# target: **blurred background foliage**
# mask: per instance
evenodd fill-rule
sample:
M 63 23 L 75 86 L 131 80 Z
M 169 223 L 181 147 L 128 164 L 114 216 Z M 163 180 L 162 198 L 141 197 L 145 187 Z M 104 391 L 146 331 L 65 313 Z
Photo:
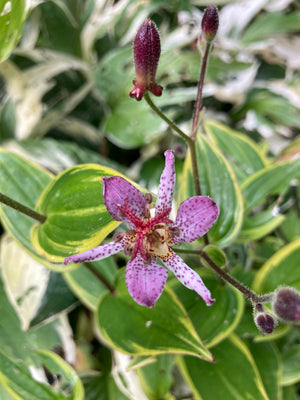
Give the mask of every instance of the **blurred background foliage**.
M 132 56 L 132 42 L 138 28 L 146 17 L 151 17 L 160 28 L 162 51 L 156 81 L 164 87 L 163 97 L 155 99 L 157 105 L 185 131 L 189 130 L 194 103 L 203 47 L 200 28 L 203 9 L 211 3 L 200 0 L 83 0 L 23 1 L 1 2 L 1 27 L 10 18 L 11 31 L 0 30 L 2 43 L 0 71 L 0 147 L 26 158 L 56 174 L 74 165 L 91 162 L 113 168 L 151 190 L 156 187 L 163 165 L 162 152 L 169 147 L 177 150 L 177 173 L 181 172 L 186 151 L 183 141 L 171 134 L 168 127 L 151 112 L 145 102 L 137 102 L 128 98 L 134 76 Z M 205 387 L 198 387 L 198 376 L 210 373 L 211 366 L 195 358 L 178 356 L 174 370 L 174 357 L 169 354 L 137 359 L 128 373 L 128 357 L 103 345 L 96 330 L 93 315 L 99 296 L 104 293 L 104 286 L 81 269 L 66 272 L 63 276 L 43 267 L 3 233 L 1 241 L 2 276 L 6 289 L 1 288 L 1 312 L 0 332 L 2 349 L 10 359 L 0 358 L 0 367 L 19 371 L 24 380 L 15 383 L 26 390 L 22 397 L 27 400 L 28 393 L 35 393 L 36 398 L 82 398 L 82 389 L 71 372 L 52 355 L 31 353 L 36 348 L 56 349 L 81 375 L 86 400 L 165 399 L 219 398 L 219 392 L 210 392 L 215 382 L 208 380 Z M 219 7 L 220 25 L 209 64 L 204 91 L 204 106 L 203 121 L 212 120 L 221 122 L 253 139 L 266 159 L 274 161 L 294 159 L 300 152 L 299 130 L 300 126 L 300 5 L 296 0 L 225 0 L 213 3 Z M 222 286 L 219 295 L 231 303 L 241 319 L 234 336 L 224 339 L 224 331 L 211 333 L 197 316 L 197 312 L 206 314 L 204 307 L 190 314 L 193 323 L 208 345 L 216 345 L 211 352 L 224 361 L 217 374 L 227 381 L 226 371 L 230 368 L 230 359 L 235 355 L 247 373 L 241 375 L 241 394 L 245 383 L 242 376 L 250 376 L 260 382 L 250 390 L 255 399 L 296 400 L 300 377 L 298 332 L 282 325 L 268 343 L 258 334 L 249 310 L 241 316 L 242 300 L 231 291 L 227 296 Z M 297 215 L 294 210 L 288 213 L 279 235 L 271 235 L 247 245 L 236 243 L 229 248 L 227 255 L 234 265 L 233 274 L 251 286 L 254 277 L 248 263 L 257 269 L 287 242 L 300 237 L 299 226 L 295 222 Z M 38 392 L 43 389 L 35 384 L 26 386 L 28 372 L 24 371 L 17 361 L 24 360 L 36 374 L 39 356 L 45 365 L 60 366 L 62 379 L 48 372 L 48 381 L 61 389 L 64 396 Z M 118 271 L 115 261 L 106 261 L 105 266 L 100 262 L 94 264 L 112 283 Z M 41 288 L 34 299 L 22 303 L 22 297 L 30 291 L 33 275 Z M 288 211 L 292 195 L 298 197 L 299 188 L 293 186 L 282 201 Z M 223 310 L 217 317 L 226 319 L 236 329 L 237 319 Z M 0 398 L 4 400 L 15 398 L 13 394 L 0 385 Z M 182 293 L 183 304 L 188 308 L 192 301 L 188 294 Z M 50 181 L 49 176 L 36 169 L 35 175 Z M 183 289 L 172 285 L 177 295 Z M 231 372 L 239 377 L 239 367 Z M 205 316 L 212 324 L 213 314 Z M 190 265 L 198 266 L 191 256 Z M 36 188 L 36 201 L 40 192 Z

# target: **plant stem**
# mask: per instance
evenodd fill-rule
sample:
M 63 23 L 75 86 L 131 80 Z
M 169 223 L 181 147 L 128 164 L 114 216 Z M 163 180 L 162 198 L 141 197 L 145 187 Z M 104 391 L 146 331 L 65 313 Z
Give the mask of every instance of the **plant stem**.
M 206 44 L 204 55 L 202 61 L 199 80 L 198 83 L 198 87 L 196 101 L 194 111 L 192 127 L 192 137 L 196 137 L 198 125 L 199 123 L 199 117 L 201 109 L 202 103 L 202 95 L 203 91 L 204 81 L 209 53 L 211 49 L 212 43 L 207 41 Z
M 116 293 L 115 289 L 105 277 L 91 264 L 86 262 L 87 263 L 83 263 L 83 264 L 98 280 L 109 290 L 111 294 L 115 294 Z
M 201 256 L 220 277 L 224 280 L 229 283 L 237 289 L 247 298 L 252 301 L 254 305 L 271 301 L 273 295 L 269 294 L 263 295 L 258 295 L 246 287 L 233 277 L 225 272 L 225 270 L 217 266 L 214 262 L 208 255 L 208 254 L 201 250 L 196 250 L 176 249 L 176 252 L 188 254 L 196 254 Z
M 162 119 L 186 141 L 189 142 L 191 141 L 190 137 L 186 134 L 172 121 L 153 103 L 148 93 L 146 92 L 144 95 L 144 97 L 148 104 L 155 113 Z
M 0 202 L 34 219 L 42 224 L 46 221 L 47 217 L 35 211 L 20 203 L 1 193 L 0 194 Z
M 193 174 L 193 179 L 194 183 L 195 193 L 197 196 L 201 196 L 201 192 L 199 175 L 198 168 L 196 152 L 196 144 L 195 140 L 191 140 L 189 143 L 189 147 L 191 156 L 191 162 Z
M 204 252 L 200 250 L 199 254 L 221 278 L 229 283 L 237 289 L 247 298 L 255 305 L 259 303 L 262 303 L 267 302 L 271 300 L 271 296 L 270 294 L 264 295 L 258 295 L 254 292 L 249 289 L 219 267 L 215 264 L 211 258 Z

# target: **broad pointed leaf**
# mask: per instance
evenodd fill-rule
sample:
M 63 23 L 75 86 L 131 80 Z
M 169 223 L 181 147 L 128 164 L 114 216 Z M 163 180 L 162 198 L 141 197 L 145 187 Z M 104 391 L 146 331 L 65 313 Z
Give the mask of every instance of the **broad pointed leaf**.
M 233 167 L 237 177 L 241 182 L 249 176 L 263 168 L 267 165 L 267 161 L 264 155 L 255 142 L 246 136 L 238 132 L 232 130 L 228 127 L 215 121 L 206 121 L 204 125 L 205 129 L 209 136 L 218 146 L 230 162 Z
M 212 297 L 216 299 L 215 303 L 211 307 L 207 307 L 193 291 L 188 291 L 173 278 L 170 282 L 171 287 L 179 297 L 189 316 L 192 321 L 194 327 L 206 346 L 211 347 L 219 343 L 228 337 L 235 329 L 241 320 L 244 309 L 244 299 L 240 292 L 228 285 L 220 285 L 219 281 L 209 276 L 209 274 L 202 274 L 205 283 L 212 293 Z
M 265 293 L 273 291 L 279 286 L 292 286 L 299 290 L 300 290 L 300 270 L 299 266 L 300 254 L 300 238 L 282 248 L 271 257 L 261 268 L 256 275 L 253 285 L 254 290 L 259 293 Z
M 32 230 L 31 237 L 34 246 L 37 252 L 53 262 L 60 262 L 71 254 L 80 253 L 88 249 L 95 247 L 115 228 L 120 224 L 112 219 L 105 206 L 102 194 L 102 177 L 107 176 L 121 175 L 121 174 L 109 168 L 93 164 L 84 164 L 75 166 L 59 174 L 45 190 L 40 198 L 36 207 L 37 211 L 47 216 L 46 222 L 42 225 L 35 225 Z
M 214 364 L 203 363 L 202 361 L 195 358 L 186 356 L 177 358 L 180 370 L 192 389 L 194 396 L 198 399 L 213 400 L 217 399 L 228 400 L 244 400 L 245 398 L 253 400 L 269 400 L 254 360 L 244 342 L 233 334 L 230 338 L 224 341 L 212 349 L 215 360 Z
M 131 355 L 151 355 L 169 353 L 190 354 L 204 359 L 208 361 L 212 361 L 211 354 L 203 344 L 196 332 L 183 306 L 172 290 L 167 285 L 158 301 L 152 309 L 140 306 L 131 298 L 125 285 L 124 270 L 119 275 L 116 288 L 117 294 L 105 294 L 101 297 L 98 308 L 97 315 L 98 325 L 101 333 L 107 342 L 118 350 Z
M 283 162 L 268 166 L 254 174 L 244 181 L 242 185 L 242 190 L 245 201 L 246 211 L 248 212 L 256 206 L 266 200 L 266 196 L 276 194 L 281 195 L 286 191 L 290 184 L 290 181 L 300 176 L 300 158 L 290 162 Z

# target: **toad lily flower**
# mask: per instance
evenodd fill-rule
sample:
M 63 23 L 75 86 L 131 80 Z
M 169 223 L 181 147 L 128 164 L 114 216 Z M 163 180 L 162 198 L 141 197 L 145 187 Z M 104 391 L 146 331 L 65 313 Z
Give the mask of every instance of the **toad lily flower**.
M 198 293 L 209 306 L 214 302 L 209 291 L 205 286 L 198 274 L 186 265 L 182 259 L 171 250 L 170 246 L 185 242 L 189 243 L 204 235 L 211 227 L 217 218 L 219 211 L 214 201 L 208 197 L 202 196 L 191 197 L 180 204 L 175 221 L 169 219 L 171 208 L 175 179 L 174 158 L 173 151 L 169 150 L 165 152 L 165 167 L 161 176 L 155 208 L 155 216 L 150 215 L 150 204 L 152 200 L 150 193 L 145 195 L 127 181 L 121 177 L 113 177 L 103 178 L 103 197 L 107 210 L 116 221 L 126 222 L 131 229 L 124 233 L 117 233 L 113 241 L 80 254 L 67 257 L 64 262 L 65 266 L 69 261 L 76 263 L 103 259 L 123 250 L 125 254 L 132 257 L 127 264 L 125 277 L 128 290 L 133 299 L 140 304 L 151 308 L 161 295 L 168 276 L 167 269 L 155 261 L 159 257 L 165 266 L 172 271 L 182 284 Z

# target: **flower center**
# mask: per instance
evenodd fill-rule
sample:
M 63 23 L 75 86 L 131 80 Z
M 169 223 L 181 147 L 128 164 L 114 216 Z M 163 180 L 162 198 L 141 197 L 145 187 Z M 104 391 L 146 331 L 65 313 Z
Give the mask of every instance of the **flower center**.
M 168 209 L 156 214 L 155 217 L 151 217 L 149 207 L 151 200 L 146 196 L 146 218 L 140 218 L 134 214 L 132 212 L 129 207 L 127 197 L 125 200 L 125 206 L 118 205 L 121 212 L 134 226 L 134 228 L 124 234 L 123 239 L 125 243 L 125 254 L 132 256 L 132 261 L 139 253 L 146 263 L 153 257 L 162 257 L 167 255 L 169 251 L 169 245 L 172 241 L 171 230 L 171 225 L 174 222 L 168 218 L 171 209 Z

